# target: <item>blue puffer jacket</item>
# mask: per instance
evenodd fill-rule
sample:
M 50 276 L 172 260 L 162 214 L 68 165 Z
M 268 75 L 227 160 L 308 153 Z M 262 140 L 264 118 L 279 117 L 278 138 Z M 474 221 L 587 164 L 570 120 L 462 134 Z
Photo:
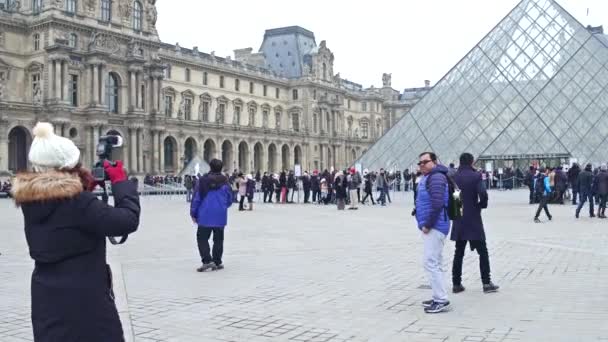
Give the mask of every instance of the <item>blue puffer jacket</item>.
M 228 209 L 232 204 L 232 192 L 226 177 L 220 174 L 215 174 L 209 173 L 201 178 L 193 199 L 191 204 L 190 213 L 191 217 L 195 219 L 200 227 L 217 228 L 224 228 L 227 224 L 227 215 Z
M 429 174 L 422 177 L 419 182 L 418 187 L 418 194 L 416 200 L 416 217 L 418 224 L 418 228 L 422 229 L 423 227 L 435 229 L 447 236 L 450 229 L 450 221 L 447 213 L 448 201 L 448 183 L 447 178 L 448 169 L 442 165 L 437 165 Z M 426 183 L 430 178 L 430 183 L 427 187 Z

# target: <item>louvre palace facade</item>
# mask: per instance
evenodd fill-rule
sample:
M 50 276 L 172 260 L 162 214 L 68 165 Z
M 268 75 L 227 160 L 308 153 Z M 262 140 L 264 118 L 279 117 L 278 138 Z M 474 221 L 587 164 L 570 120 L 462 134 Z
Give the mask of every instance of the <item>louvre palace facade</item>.
M 298 26 L 267 30 L 258 53 L 249 48 L 234 50 L 234 56 L 223 57 L 160 41 L 156 27 L 157 15 L 156 0 L 0 0 L 0 173 L 13 173 L 27 168 L 27 152 L 32 139 L 31 129 L 37 121 L 48 120 L 54 124 L 56 133 L 72 139 L 81 150 L 82 162 L 88 166 L 96 161 L 95 148 L 100 136 L 114 134 L 123 136 L 124 146 L 115 152 L 114 159 L 123 159 L 128 170 L 135 174 L 176 174 L 196 156 L 202 159 L 221 158 L 227 170 L 239 169 L 245 172 L 290 169 L 299 163 L 304 170 L 344 167 L 358 158 L 430 89 L 428 81 L 423 87 L 406 89 L 401 92 L 391 88 L 391 74 L 383 74 L 383 88 L 367 88 L 342 78 L 333 69 L 334 55 L 323 40 L 318 45 L 313 33 Z

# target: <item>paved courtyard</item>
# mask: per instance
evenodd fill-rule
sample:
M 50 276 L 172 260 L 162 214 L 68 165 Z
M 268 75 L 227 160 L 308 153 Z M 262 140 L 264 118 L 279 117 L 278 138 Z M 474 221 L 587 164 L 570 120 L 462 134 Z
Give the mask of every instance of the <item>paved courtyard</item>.
M 225 258 L 226 269 L 219 272 L 197 273 L 198 260 L 194 228 L 188 216 L 187 205 L 180 199 L 144 198 L 140 230 L 122 247 L 108 247 L 118 281 L 119 305 L 129 340 L 141 342 L 178 341 L 293 341 L 297 342 L 426 341 L 608 341 L 608 221 L 586 218 L 574 219 L 572 206 L 551 206 L 555 221 L 541 224 L 532 223 L 534 208 L 525 204 L 527 193 L 520 191 L 510 192 L 492 192 L 485 218 L 494 282 L 502 286 L 499 294 L 482 294 L 476 254 L 466 252 L 463 282 L 468 291 L 451 297 L 453 312 L 436 315 L 425 315 L 419 303 L 431 296 L 421 264 L 421 240 L 410 214 L 412 204 L 411 195 L 393 194 L 394 202 L 389 208 L 365 207 L 356 212 L 339 212 L 333 207 L 293 205 L 257 205 L 254 212 L 231 211 L 226 235 Z M 0 342 L 32 341 L 29 312 L 29 279 L 32 268 L 23 233 L 21 214 L 10 201 L 0 199 L 0 302 Z M 453 244 L 449 243 L 445 250 L 445 270 L 451 271 Z

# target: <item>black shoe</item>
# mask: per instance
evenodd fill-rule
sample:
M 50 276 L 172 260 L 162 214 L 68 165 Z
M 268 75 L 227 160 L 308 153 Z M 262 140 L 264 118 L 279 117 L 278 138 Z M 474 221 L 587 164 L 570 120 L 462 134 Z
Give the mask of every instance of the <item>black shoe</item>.
M 499 286 L 496 285 L 491 282 L 487 284 L 483 284 L 483 292 L 485 293 L 489 293 L 498 292 Z
M 590 218 L 595 218 L 596 217 L 595 214 L 591 213 L 593 214 L 590 214 Z
M 437 313 L 446 312 L 450 310 L 451 309 L 450 302 L 441 303 L 437 302 L 434 301 L 430 306 L 424 309 L 425 313 Z
M 220 270 L 224 269 L 224 265 L 222 263 L 218 264 L 213 263 L 213 267 L 212 269 L 213 271 Z
M 453 293 L 458 294 L 456 293 L 460 293 L 464 291 L 465 291 L 465 287 L 461 285 L 454 285 L 453 288 Z
M 197 270 L 197 272 L 204 272 L 208 270 L 213 269 L 214 266 L 215 268 L 215 264 L 211 262 L 211 263 L 204 264 L 195 270 Z
M 579 212 L 576 212 L 575 214 L 575 218 L 578 219 L 579 217 Z
M 431 307 L 434 302 L 434 300 L 430 299 L 432 300 L 427 300 L 422 302 L 422 306 L 425 308 L 427 308 Z
M 538 219 L 540 218 L 534 218 L 534 222 L 536 223 L 540 223 L 542 222 Z
M 549 221 L 553 220 L 552 219 L 552 216 L 548 216 Z

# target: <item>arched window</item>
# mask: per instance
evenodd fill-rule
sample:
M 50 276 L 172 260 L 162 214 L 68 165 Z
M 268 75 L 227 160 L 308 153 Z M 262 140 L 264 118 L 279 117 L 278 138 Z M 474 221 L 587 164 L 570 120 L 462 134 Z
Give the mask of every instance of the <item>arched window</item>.
M 111 21 L 112 15 L 112 11 L 111 9 L 112 5 L 112 1 L 110 0 L 101 0 L 101 17 L 102 21 L 106 21 L 107 22 Z
M 75 33 L 71 33 L 69 37 L 69 46 L 75 49 L 77 48 L 77 45 L 78 37 Z
M 140 1 L 134 1 L 133 10 L 133 29 L 137 31 L 142 31 L 143 9 Z
M 106 83 L 106 94 L 107 98 L 106 100 L 110 113 L 119 113 L 119 83 L 117 75 L 111 72 L 108 76 Z
M 66 11 L 69 13 L 74 14 L 76 11 L 76 0 L 66 0 Z

